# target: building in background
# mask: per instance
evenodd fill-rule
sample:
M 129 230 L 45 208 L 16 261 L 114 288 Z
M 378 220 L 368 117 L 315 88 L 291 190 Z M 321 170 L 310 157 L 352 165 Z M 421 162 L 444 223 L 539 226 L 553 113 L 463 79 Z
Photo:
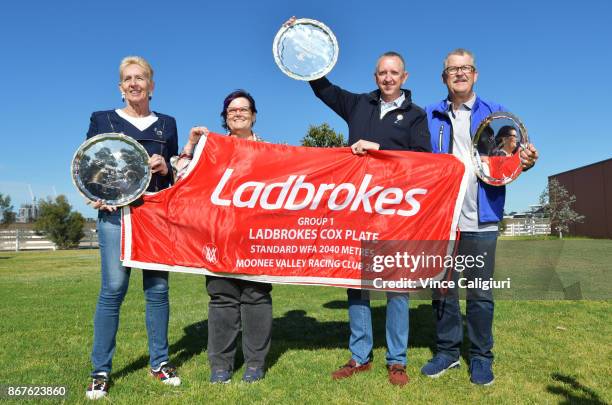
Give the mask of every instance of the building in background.
M 17 213 L 15 220 L 18 223 L 29 223 L 33 222 L 37 220 L 40 214 L 40 204 L 34 196 L 32 204 L 22 204 Z
M 606 160 L 549 176 L 549 181 L 555 179 L 566 188 L 569 193 L 576 196 L 576 201 L 573 207 L 575 211 L 585 217 L 583 222 L 569 225 L 569 235 L 599 238 L 612 238 L 612 158 Z

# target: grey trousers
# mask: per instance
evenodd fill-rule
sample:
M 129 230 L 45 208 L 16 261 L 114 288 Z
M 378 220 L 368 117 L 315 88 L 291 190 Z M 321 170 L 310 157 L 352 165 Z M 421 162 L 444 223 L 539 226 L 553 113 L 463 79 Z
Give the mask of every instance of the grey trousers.
M 210 298 L 208 316 L 208 358 L 211 370 L 233 370 L 239 332 L 242 328 L 242 348 L 246 367 L 265 367 L 265 360 L 270 348 L 272 323 L 272 301 L 270 293 L 273 285 L 266 283 L 261 283 L 229 278 L 206 276 L 206 287 Z

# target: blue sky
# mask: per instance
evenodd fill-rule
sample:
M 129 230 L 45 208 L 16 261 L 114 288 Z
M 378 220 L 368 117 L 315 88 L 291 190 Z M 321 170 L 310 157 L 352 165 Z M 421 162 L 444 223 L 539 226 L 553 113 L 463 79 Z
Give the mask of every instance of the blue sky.
M 237 88 L 247 88 L 256 99 L 259 112 L 255 131 L 271 142 L 282 141 L 297 145 L 310 124 L 326 122 L 346 136 L 346 124 L 313 95 L 308 85 L 285 76 L 276 66 L 271 53 L 272 41 L 281 24 L 291 15 L 321 20 L 337 35 L 341 54 L 329 79 L 352 92 L 366 92 L 375 88 L 372 73 L 377 56 L 388 49 L 404 54 L 410 76 L 405 86 L 412 90 L 415 103 L 424 106 L 447 96 L 440 78 L 442 61 L 447 52 L 461 46 L 475 52 L 480 75 L 476 88 L 477 95 L 503 103 L 524 122 L 541 156 L 536 167 L 509 186 L 506 211 L 521 210 L 536 202 L 549 175 L 612 157 L 612 132 L 604 117 L 610 117 L 608 101 L 612 88 L 612 29 L 608 19 L 612 13 L 612 2 L 605 0 L 585 0 L 574 4 L 554 1 L 523 1 L 503 2 L 481 1 L 392 2 L 316 0 L 300 1 L 107 1 L 56 1 L 4 2 L 0 16 L 0 47 L 3 57 L 0 66 L 1 118 L 0 193 L 11 195 L 15 208 L 29 200 L 28 184 L 36 196 L 45 197 L 56 193 L 67 195 L 73 206 L 90 218 L 96 213 L 86 206 L 70 181 L 69 164 L 75 151 L 84 139 L 91 111 L 121 107 L 117 68 L 122 56 L 139 54 L 150 60 L 155 70 L 156 89 L 151 109 L 177 117 L 180 145 L 186 141 L 189 128 L 197 123 L 222 132 L 219 116 L 224 95 Z

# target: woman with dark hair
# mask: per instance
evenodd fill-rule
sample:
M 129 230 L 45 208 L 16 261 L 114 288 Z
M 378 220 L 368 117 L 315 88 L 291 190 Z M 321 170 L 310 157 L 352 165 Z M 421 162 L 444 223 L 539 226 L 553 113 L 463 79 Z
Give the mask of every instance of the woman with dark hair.
M 509 156 L 513 155 L 516 151 L 518 147 L 517 130 L 513 126 L 507 125 L 500 128 L 496 136 L 496 140 L 498 148 L 505 156 Z
M 172 185 L 172 174 L 169 169 L 169 160 L 178 150 L 176 122 L 173 117 L 150 110 L 149 105 L 154 87 L 153 70 L 148 62 L 141 57 L 130 56 L 123 59 L 119 67 L 119 89 L 126 107 L 119 109 L 94 112 L 91 116 L 87 139 L 102 133 L 117 132 L 130 136 L 144 146 L 150 156 L 148 164 L 153 175 L 146 191 L 159 191 Z M 85 397 L 92 400 L 101 399 L 107 395 L 118 326 L 120 308 L 128 288 L 131 269 L 122 266 L 120 259 L 121 215 L 116 206 L 109 206 L 100 200 L 93 203 L 93 207 L 99 210 L 97 224 L 101 261 L 101 287 L 94 317 L 94 337 L 91 358 L 93 369 Z M 169 318 L 168 273 L 161 271 L 142 270 L 143 286 L 146 303 L 145 321 L 147 330 L 150 362 L 150 374 L 164 384 L 178 386 L 181 382 L 174 367 L 169 361 L 167 330 Z
M 229 383 L 233 374 L 238 334 L 242 329 L 242 347 L 246 368 L 242 380 L 246 382 L 255 382 L 265 377 L 265 360 L 271 344 L 272 311 L 271 284 L 223 277 L 206 276 L 206 287 L 210 298 L 208 317 L 208 357 L 211 370 L 210 383 Z M 228 136 L 254 141 L 262 141 L 252 130 L 256 118 L 257 111 L 255 101 L 249 93 L 243 90 L 236 90 L 225 98 L 221 114 L 223 127 L 228 130 Z M 206 127 L 193 127 L 190 132 L 189 139 L 176 163 L 177 177 L 181 178 L 193 156 L 193 152 L 201 136 L 209 133 Z

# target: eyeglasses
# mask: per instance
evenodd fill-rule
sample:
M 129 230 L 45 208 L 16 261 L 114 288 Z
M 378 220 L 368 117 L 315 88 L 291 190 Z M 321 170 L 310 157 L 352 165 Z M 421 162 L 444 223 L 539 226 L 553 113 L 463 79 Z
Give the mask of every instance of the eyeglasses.
M 239 107 L 237 108 L 228 108 L 227 111 L 227 115 L 230 116 L 236 115 L 237 113 L 246 114 L 250 113 L 251 111 L 249 107 Z
M 470 65 L 465 65 L 461 66 L 454 66 L 448 67 L 443 71 L 448 75 L 455 75 L 459 73 L 460 70 L 463 73 L 467 74 L 475 72 L 476 68 L 474 66 Z

